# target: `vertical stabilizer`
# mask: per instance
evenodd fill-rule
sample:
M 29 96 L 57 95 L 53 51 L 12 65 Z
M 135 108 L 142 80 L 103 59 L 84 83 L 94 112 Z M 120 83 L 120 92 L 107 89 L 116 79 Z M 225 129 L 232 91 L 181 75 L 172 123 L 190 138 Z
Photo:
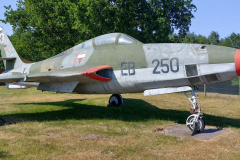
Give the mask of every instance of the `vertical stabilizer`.
M 4 60 L 5 69 L 8 70 L 15 69 L 13 68 L 18 68 L 24 65 L 24 64 L 18 55 L 12 44 L 9 39 L 7 35 L 3 29 L 4 28 L 0 27 L 0 44 L 1 56 L 0 60 Z

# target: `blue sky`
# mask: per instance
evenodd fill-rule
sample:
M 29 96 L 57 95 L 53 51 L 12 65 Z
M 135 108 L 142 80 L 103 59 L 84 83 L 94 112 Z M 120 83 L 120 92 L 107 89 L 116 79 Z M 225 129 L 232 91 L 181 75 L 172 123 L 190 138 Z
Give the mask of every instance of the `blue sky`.
M 193 0 L 193 5 L 194 3 L 197 7 L 197 11 L 193 13 L 195 17 L 196 18 L 192 19 L 192 24 L 190 28 L 190 32 L 194 32 L 196 34 L 200 34 L 204 36 L 208 36 L 209 35 L 211 31 L 217 31 L 220 35 L 221 39 L 222 38 L 229 36 L 232 32 L 239 33 L 240 35 L 240 13 L 237 12 L 239 12 L 240 0 Z M 1 0 L 0 13 L 0 19 L 4 19 L 4 16 L 5 8 L 2 6 L 6 6 L 11 5 L 13 9 L 16 9 L 16 4 L 17 0 L 3 0 L 2 2 Z M 8 35 L 12 35 L 12 29 L 11 25 L 8 24 L 4 24 L 0 22 L 0 26 L 2 26 L 5 30 Z
M 208 36 L 211 32 L 212 31 L 217 31 L 219 34 L 221 38 L 223 38 L 229 36 L 232 32 L 239 33 L 240 35 L 240 13 L 237 12 L 239 12 L 240 0 L 193 0 L 193 4 L 197 5 L 197 10 L 194 14 L 195 18 L 193 19 L 192 20 L 192 24 L 190 28 L 190 32 L 194 32 L 196 34 L 200 34 L 206 36 Z
M 11 5 L 13 9 L 16 9 L 17 0 L 1 0 L 0 7 L 0 19 L 5 19 L 4 14 L 4 12 L 7 10 L 3 7 L 6 6 Z M 0 26 L 4 28 L 5 32 L 9 35 L 11 35 L 13 33 L 11 25 L 8 23 L 9 24 L 5 24 L 1 22 L 0 21 Z

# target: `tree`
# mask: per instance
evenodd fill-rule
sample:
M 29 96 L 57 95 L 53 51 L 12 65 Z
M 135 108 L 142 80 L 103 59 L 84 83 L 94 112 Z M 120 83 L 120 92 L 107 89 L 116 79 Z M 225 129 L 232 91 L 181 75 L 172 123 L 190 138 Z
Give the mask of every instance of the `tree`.
M 190 43 L 205 44 L 210 44 L 209 40 L 207 39 L 209 38 L 205 38 L 207 37 L 201 35 L 197 35 L 193 33 L 187 33 L 181 40 L 182 43 Z
M 197 40 L 199 44 L 210 44 L 209 39 L 204 36 L 200 35 L 198 35 Z
M 10 23 L 13 27 L 14 33 L 11 38 L 14 42 L 16 50 L 20 53 L 21 56 L 30 57 L 30 60 L 37 60 L 55 55 L 77 44 L 97 36 L 113 32 L 120 32 L 128 34 L 144 43 L 155 42 L 165 42 L 169 41 L 169 34 L 173 33 L 174 29 L 178 29 L 180 35 L 184 35 L 189 29 L 193 16 L 192 12 L 196 10 L 196 6 L 192 4 L 192 0 L 46 0 L 42 1 L 36 0 L 18 0 L 18 8 L 14 11 L 10 6 L 6 7 L 5 20 L 0 20 L 5 23 Z
M 169 40 L 165 42 L 170 43 L 181 43 L 181 39 L 182 41 L 181 37 L 182 39 L 181 35 L 174 33 L 175 34 L 170 34 L 168 38 L 169 38 Z
M 232 45 L 230 40 L 227 36 L 226 38 L 224 38 L 220 40 L 220 44 L 221 46 L 232 47 Z
M 218 45 L 220 42 L 220 36 L 217 32 L 213 31 L 212 31 L 208 38 L 210 43 L 210 44 L 214 45 Z
M 238 34 L 232 33 L 231 35 L 223 39 L 222 39 L 220 44 L 224 46 L 226 46 L 240 49 L 240 34 Z
M 198 43 L 197 39 L 197 35 L 193 33 L 187 33 L 181 40 L 182 43 Z

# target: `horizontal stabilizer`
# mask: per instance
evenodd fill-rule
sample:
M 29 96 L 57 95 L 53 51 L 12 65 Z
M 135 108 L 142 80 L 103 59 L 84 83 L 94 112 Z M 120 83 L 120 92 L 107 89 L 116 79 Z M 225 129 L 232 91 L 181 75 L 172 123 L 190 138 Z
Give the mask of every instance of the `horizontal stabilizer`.
M 14 82 L 23 81 L 25 77 L 21 75 L 6 75 L 6 76 L 3 74 L 1 74 L 0 78 L 0 82 L 7 83 L 13 83 Z M 2 76 L 3 75 L 5 76 Z
M 29 60 L 23 59 L 21 57 L 22 62 L 29 64 L 30 63 L 34 63 L 31 61 L 27 61 Z
M 0 60 L 12 60 L 17 58 L 15 57 L 13 57 L 3 58 L 1 56 Z
M 169 88 L 161 88 L 157 89 L 145 90 L 144 92 L 144 96 L 158 95 L 172 93 L 182 92 L 186 91 L 190 91 L 192 90 L 191 87 L 187 86 L 182 86 L 184 87 Z

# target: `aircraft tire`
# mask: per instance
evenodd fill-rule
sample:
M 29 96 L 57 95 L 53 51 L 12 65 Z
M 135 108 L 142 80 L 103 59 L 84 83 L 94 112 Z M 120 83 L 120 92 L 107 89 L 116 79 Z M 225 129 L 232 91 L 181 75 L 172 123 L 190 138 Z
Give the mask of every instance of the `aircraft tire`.
M 196 133 L 198 133 L 202 132 L 205 128 L 205 122 L 203 118 L 200 118 L 198 121 L 197 125 L 194 127 L 193 125 L 189 125 L 188 127 L 193 133 L 195 128 L 196 126 L 197 128 L 196 129 Z M 194 117 L 195 116 L 191 116 L 188 120 L 189 124 L 190 123 L 193 121 Z
M 109 106 L 118 107 L 123 103 L 123 100 L 121 95 L 119 94 L 113 94 L 109 99 Z

